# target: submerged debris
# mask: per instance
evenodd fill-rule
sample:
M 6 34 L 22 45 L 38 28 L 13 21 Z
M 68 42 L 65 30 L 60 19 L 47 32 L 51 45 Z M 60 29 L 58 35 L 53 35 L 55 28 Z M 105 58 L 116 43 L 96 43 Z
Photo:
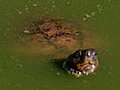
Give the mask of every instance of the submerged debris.
M 67 72 L 76 76 L 77 77 L 81 76 L 82 75 L 88 75 L 89 73 L 93 73 L 98 66 L 98 62 L 96 50 L 94 49 L 86 49 L 84 50 L 78 50 L 72 54 L 68 57 L 68 60 L 63 63 L 63 67 Z
M 79 42 L 76 40 L 81 38 L 81 32 L 74 27 L 69 23 L 64 21 L 65 20 L 57 19 L 41 19 L 36 23 L 32 24 L 26 28 L 25 28 L 23 32 L 28 35 L 27 39 L 35 41 L 38 41 L 42 43 L 46 43 L 45 44 L 54 46 L 55 48 L 60 47 L 68 48 L 72 48 L 76 46 L 77 46 L 77 42 Z

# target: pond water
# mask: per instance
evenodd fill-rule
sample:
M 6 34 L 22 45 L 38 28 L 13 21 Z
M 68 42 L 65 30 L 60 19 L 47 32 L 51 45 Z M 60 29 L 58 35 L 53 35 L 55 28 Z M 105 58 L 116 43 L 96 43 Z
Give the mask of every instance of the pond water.
M 120 24 L 120 11 L 119 13 L 120 5 L 120 1 L 118 0 L 61 0 L 18 0 L 20 1 L 14 0 L 9 1 L 7 0 L 0 0 L 0 90 L 50 90 L 48 89 L 57 90 L 95 90 L 120 90 L 119 82 L 120 84 L 120 77 L 119 79 L 120 72 L 119 68 L 120 62 L 120 57 L 119 53 L 120 49 L 119 47 L 120 43 L 119 44 L 120 38 L 120 30 L 119 32 L 120 27 L 119 22 Z M 63 52 L 59 53 L 46 55 L 44 54 L 40 54 L 38 49 L 29 47 L 26 43 L 21 43 L 21 40 L 24 39 L 21 32 L 24 26 L 28 25 L 42 16 L 47 17 L 61 17 L 71 21 L 72 23 L 77 24 L 88 32 L 92 33 L 92 35 L 86 34 L 87 38 L 84 39 L 85 44 L 80 48 L 95 48 L 98 52 L 98 56 L 100 63 L 99 68 L 95 72 L 95 74 L 91 74 L 87 76 L 82 76 L 79 78 L 77 78 L 68 74 L 57 64 L 52 60 L 54 59 L 58 60 L 65 57 L 69 54 L 67 52 Z M 25 46 L 22 51 L 19 51 L 22 46 Z M 17 49 L 16 46 L 20 46 Z

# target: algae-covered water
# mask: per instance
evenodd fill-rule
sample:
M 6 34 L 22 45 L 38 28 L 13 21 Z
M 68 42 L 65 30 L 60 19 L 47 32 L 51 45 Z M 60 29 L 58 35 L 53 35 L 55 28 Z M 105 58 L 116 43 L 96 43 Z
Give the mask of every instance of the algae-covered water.
M 119 32 L 120 27 L 119 23 L 120 23 L 120 0 L 10 0 L 0 0 L 0 90 L 120 90 L 120 68 L 119 70 L 120 63 L 120 57 L 119 53 L 120 49 L 120 30 Z M 50 50 L 45 50 L 43 55 L 39 49 L 33 46 L 32 47 L 25 43 L 21 43 L 21 40 L 24 41 L 24 39 L 22 36 L 22 28 L 37 20 L 40 17 L 51 17 L 64 18 L 72 22 L 72 23 L 80 25 L 80 28 L 85 29 L 85 34 L 84 43 L 82 48 L 95 48 L 98 52 L 98 56 L 100 64 L 98 69 L 94 73 L 87 76 L 82 76 L 79 78 L 69 75 L 57 64 L 52 59 L 59 59 L 64 58 L 69 54 L 65 52 L 51 54 L 47 55 Z M 22 46 L 26 46 L 22 50 L 20 50 Z

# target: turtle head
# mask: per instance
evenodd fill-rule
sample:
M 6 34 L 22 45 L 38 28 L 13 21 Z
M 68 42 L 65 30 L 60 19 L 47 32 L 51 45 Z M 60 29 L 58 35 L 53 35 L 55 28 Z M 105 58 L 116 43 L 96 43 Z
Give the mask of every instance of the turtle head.
M 97 58 L 97 53 L 95 49 L 87 49 L 85 50 L 84 51 L 84 57 L 91 61 L 92 62 L 96 62 Z

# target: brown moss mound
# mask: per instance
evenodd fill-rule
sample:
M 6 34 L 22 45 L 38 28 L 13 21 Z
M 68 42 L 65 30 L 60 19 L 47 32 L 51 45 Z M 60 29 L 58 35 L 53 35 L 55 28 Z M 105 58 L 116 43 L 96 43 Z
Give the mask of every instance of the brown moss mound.
M 25 27 L 24 33 L 27 34 L 26 38 L 27 40 L 40 41 L 38 42 L 43 43 L 50 46 L 52 45 L 53 46 L 56 48 L 60 48 L 61 47 L 69 49 L 71 49 L 77 46 L 78 44 L 78 40 L 83 37 L 81 37 L 81 32 L 78 30 L 71 24 L 64 20 L 60 19 L 41 19 L 36 23 L 32 24 L 26 28 Z

